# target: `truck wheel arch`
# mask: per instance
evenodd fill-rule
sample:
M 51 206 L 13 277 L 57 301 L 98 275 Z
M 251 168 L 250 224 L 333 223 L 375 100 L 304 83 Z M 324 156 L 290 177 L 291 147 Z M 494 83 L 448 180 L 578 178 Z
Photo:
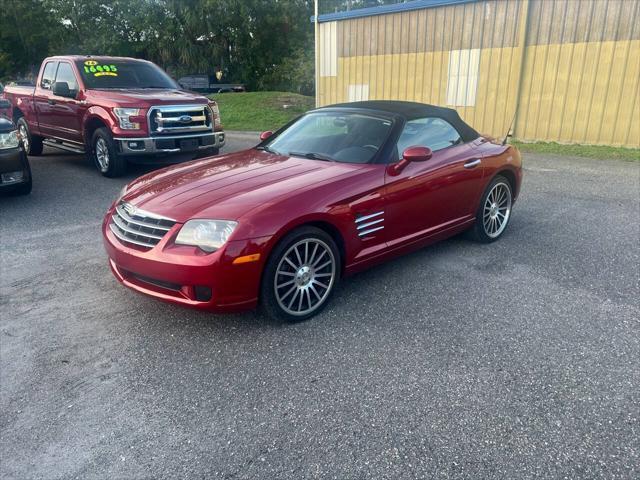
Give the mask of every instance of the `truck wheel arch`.
M 83 134 L 86 147 L 90 147 L 94 132 L 98 129 L 105 127 L 110 129 L 111 125 L 107 113 L 103 109 L 93 107 L 88 110 L 84 123 Z

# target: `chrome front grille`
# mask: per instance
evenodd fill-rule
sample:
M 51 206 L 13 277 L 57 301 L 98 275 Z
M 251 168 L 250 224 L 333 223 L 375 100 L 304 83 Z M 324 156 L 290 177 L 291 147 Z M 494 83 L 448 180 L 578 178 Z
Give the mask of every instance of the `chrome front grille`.
M 213 127 L 213 121 L 211 109 L 206 105 L 173 105 L 169 106 L 152 107 L 148 112 L 150 130 L 151 134 L 161 135 L 166 134 L 174 134 L 211 131 Z
M 361 238 L 365 237 L 377 231 L 384 229 L 384 211 L 380 211 L 371 214 L 360 216 L 355 219 L 356 228 L 358 232 L 358 236 Z
M 114 235 L 123 242 L 133 244 L 144 247 L 151 248 L 156 245 L 173 226 L 176 222 L 171 219 L 153 214 L 140 209 L 129 203 L 121 203 L 116 208 L 112 216 L 110 225 L 109 226 Z

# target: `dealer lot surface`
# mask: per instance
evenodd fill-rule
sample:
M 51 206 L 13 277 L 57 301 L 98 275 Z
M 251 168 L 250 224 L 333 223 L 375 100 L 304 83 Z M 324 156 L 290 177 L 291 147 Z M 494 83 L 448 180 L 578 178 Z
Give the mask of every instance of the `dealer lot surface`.
M 455 238 L 353 277 L 344 283 L 326 311 L 310 321 L 295 325 L 274 325 L 255 313 L 221 317 L 161 303 L 125 289 L 112 277 L 102 245 L 100 225 L 105 209 L 125 182 L 147 170 L 139 168 L 125 179 L 104 179 L 81 157 L 50 152 L 42 158 L 31 157 L 35 189 L 30 197 L 0 198 L 0 360 L 0 477 L 9 479 L 106 478 L 339 478 L 491 477 L 496 478 L 569 477 L 637 478 L 640 473 L 640 374 L 639 199 L 640 163 L 524 155 L 526 178 L 506 236 L 491 246 Z M 251 139 L 229 136 L 226 152 L 252 144 Z

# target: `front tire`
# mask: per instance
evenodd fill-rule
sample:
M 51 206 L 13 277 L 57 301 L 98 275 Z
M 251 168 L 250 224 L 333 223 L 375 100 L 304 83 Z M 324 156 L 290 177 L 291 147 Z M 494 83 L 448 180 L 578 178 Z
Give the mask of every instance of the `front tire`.
M 43 150 L 43 138 L 39 136 L 31 134 L 29 127 L 24 117 L 20 117 L 17 122 L 17 126 L 21 137 L 22 137 L 22 142 L 26 152 L 30 156 L 38 156 L 42 154 Z
M 307 226 L 295 230 L 286 236 L 274 249 L 266 265 L 261 288 L 261 307 L 268 316 L 276 321 L 297 322 L 305 320 L 319 313 L 327 304 L 340 279 L 340 253 L 333 239 L 324 231 L 315 227 Z
M 509 181 L 504 177 L 499 175 L 494 178 L 486 189 L 482 197 L 476 216 L 476 221 L 472 231 L 472 235 L 476 241 L 483 243 L 490 243 L 499 239 L 505 231 L 510 219 L 513 200 L 512 190 Z
M 103 127 L 96 130 L 93 135 L 91 146 L 91 156 L 97 168 L 104 176 L 112 178 L 122 176 L 126 171 L 127 164 L 125 158 L 118 153 L 116 146 L 111 133 L 108 129 Z

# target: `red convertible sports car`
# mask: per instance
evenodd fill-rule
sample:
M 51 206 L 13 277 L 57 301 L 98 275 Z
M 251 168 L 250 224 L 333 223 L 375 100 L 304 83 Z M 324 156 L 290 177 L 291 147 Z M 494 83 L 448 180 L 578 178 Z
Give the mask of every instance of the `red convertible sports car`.
M 521 157 L 515 147 L 492 142 L 464 123 L 454 110 L 410 102 L 370 101 L 329 106 L 311 111 L 275 132 L 263 132 L 260 145 L 248 150 L 169 167 L 138 178 L 125 187 L 108 212 L 103 223 L 104 242 L 115 277 L 130 288 L 165 301 L 215 311 L 234 311 L 259 306 L 271 317 L 292 322 L 316 315 L 327 303 L 341 278 L 377 263 L 467 230 L 479 241 L 489 243 L 499 238 L 507 227 L 522 180 Z

